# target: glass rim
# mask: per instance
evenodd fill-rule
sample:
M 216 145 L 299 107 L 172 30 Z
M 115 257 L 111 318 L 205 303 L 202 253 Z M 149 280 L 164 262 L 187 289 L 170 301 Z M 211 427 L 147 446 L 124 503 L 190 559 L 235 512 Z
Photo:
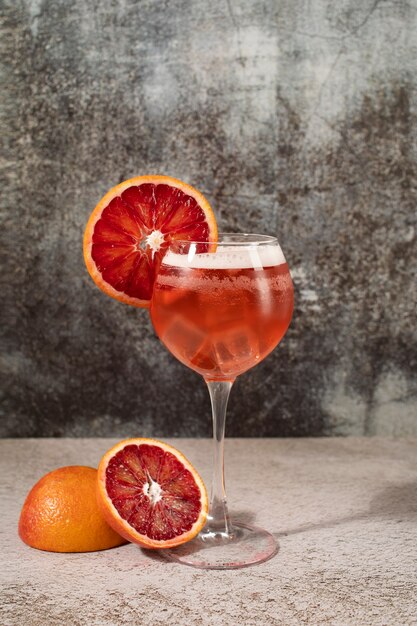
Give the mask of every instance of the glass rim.
M 241 233 L 219 232 L 217 240 L 207 239 L 209 240 L 189 240 L 175 239 L 171 240 L 170 245 L 187 245 L 212 244 L 218 246 L 237 246 L 248 245 L 252 246 L 269 245 L 273 244 L 278 245 L 278 240 L 275 236 L 253 233 Z M 223 241 L 222 238 L 228 238 Z

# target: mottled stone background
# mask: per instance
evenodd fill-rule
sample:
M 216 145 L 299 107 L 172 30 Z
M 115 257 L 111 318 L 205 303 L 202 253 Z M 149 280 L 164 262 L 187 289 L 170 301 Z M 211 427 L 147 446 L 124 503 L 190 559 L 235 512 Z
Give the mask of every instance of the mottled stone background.
M 283 245 L 296 285 L 296 308 L 293 324 L 281 346 L 267 360 L 237 381 L 231 398 L 227 433 L 234 436 L 386 434 L 417 434 L 416 401 L 416 326 L 417 2 L 412 0 L 142 0 L 2 0 L 2 72 L 1 101 L 3 245 L 5 252 L 2 268 L 3 391 L 1 432 L 3 436 L 113 435 L 198 436 L 210 434 L 209 400 L 203 381 L 168 354 L 155 337 L 147 314 L 109 299 L 93 286 L 82 260 L 82 232 L 89 214 L 108 187 L 132 175 L 153 172 L 171 174 L 198 186 L 214 205 L 221 229 L 275 233 Z

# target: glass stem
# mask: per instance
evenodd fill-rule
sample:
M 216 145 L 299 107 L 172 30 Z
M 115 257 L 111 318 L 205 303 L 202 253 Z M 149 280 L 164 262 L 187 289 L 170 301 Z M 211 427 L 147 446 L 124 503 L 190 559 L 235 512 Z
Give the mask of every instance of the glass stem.
M 223 535 L 231 535 L 231 524 L 228 511 L 225 488 L 224 471 L 224 443 L 226 412 L 228 400 L 233 381 L 206 381 L 209 391 L 211 400 L 213 421 L 213 475 L 208 519 L 205 530 L 211 533 L 220 533 Z

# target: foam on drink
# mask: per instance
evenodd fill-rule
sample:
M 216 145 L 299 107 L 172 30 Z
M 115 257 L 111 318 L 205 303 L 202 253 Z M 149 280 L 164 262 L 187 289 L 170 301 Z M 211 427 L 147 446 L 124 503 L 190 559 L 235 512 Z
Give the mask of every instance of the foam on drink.
M 258 246 L 249 247 L 237 246 L 232 249 L 219 246 L 215 252 L 195 254 L 195 246 L 191 246 L 189 252 L 184 254 L 175 253 L 169 250 L 163 260 L 160 271 L 156 280 L 156 284 L 174 288 L 182 288 L 197 291 L 205 291 L 209 289 L 216 291 L 235 291 L 244 290 L 267 294 L 271 291 L 285 292 L 292 289 L 292 282 L 286 264 L 285 258 L 279 246 Z
M 181 268 L 217 270 L 248 269 L 253 269 L 278 266 L 286 262 L 284 256 L 280 247 L 276 245 L 272 246 L 237 246 L 231 249 L 230 246 L 224 247 L 220 244 L 215 252 L 203 253 L 196 254 L 195 249 L 195 245 L 191 244 L 188 254 L 179 254 L 169 250 L 163 260 L 163 265 Z

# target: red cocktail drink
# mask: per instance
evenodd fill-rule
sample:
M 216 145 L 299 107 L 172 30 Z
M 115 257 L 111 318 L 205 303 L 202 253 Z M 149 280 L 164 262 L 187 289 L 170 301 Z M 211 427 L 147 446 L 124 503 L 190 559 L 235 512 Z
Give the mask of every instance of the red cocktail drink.
M 247 250 L 237 248 L 232 251 L 219 249 L 216 253 L 195 254 L 191 260 L 185 255 L 168 252 L 161 267 L 154 289 L 151 310 L 152 321 L 159 337 L 174 356 L 186 365 L 201 374 L 207 380 L 231 380 L 258 363 L 273 350 L 285 334 L 291 319 L 293 307 L 293 287 L 288 267 L 279 249 L 254 250 L 257 258 L 252 260 Z

